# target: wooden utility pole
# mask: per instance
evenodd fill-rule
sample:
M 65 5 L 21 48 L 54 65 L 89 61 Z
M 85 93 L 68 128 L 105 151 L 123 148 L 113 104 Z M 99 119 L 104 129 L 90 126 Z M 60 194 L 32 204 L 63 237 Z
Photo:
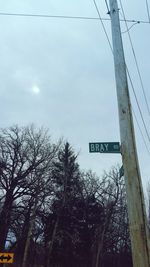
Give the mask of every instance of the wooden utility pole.
M 128 211 L 130 234 L 132 250 L 133 266 L 136 267 L 150 267 L 150 254 L 149 237 L 147 221 L 144 201 L 143 192 L 140 173 L 137 154 L 136 147 L 134 129 L 131 108 L 128 86 L 125 61 L 120 27 L 119 15 L 119 11 L 117 3 L 117 0 L 109 0 L 112 32 L 113 48 L 115 71 L 117 93 L 119 114 L 120 129 L 121 143 L 121 150 L 123 162 L 125 177 L 127 199 Z

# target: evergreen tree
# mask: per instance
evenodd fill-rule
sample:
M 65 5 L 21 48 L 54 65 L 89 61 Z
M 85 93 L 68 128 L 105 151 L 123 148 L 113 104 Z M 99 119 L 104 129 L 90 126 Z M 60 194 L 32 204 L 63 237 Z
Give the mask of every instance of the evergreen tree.
M 81 190 L 80 177 L 79 165 L 76 161 L 77 157 L 74 152 L 69 143 L 66 142 L 58 154 L 58 160 L 54 162 L 53 173 L 52 173 L 55 186 L 55 197 L 53 201 L 51 212 L 53 213 L 49 215 L 48 225 L 53 225 L 53 229 L 51 229 L 51 235 L 46 235 L 46 244 L 48 248 L 47 251 L 48 258 L 46 262 L 46 266 L 48 267 L 50 262 L 50 257 L 60 259 L 61 262 L 64 262 L 64 266 L 67 267 L 72 257 L 73 251 L 73 220 L 74 222 L 73 216 L 73 212 L 76 202 L 80 195 Z M 51 227 L 46 224 L 45 228 L 50 229 Z

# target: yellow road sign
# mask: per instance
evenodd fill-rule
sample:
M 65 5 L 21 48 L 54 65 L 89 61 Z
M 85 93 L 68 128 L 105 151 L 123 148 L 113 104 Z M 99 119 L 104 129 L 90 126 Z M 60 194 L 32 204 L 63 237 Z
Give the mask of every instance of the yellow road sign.
M 14 257 L 14 253 L 0 253 L 0 263 L 13 263 Z

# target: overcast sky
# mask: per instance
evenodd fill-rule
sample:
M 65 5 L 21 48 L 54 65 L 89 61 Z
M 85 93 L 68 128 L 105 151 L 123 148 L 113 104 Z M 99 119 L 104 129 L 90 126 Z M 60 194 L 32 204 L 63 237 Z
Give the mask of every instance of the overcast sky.
M 6 127 L 16 123 L 21 126 L 33 123 L 38 126 L 48 127 L 53 140 L 63 137 L 69 141 L 79 155 L 79 162 L 82 169 L 91 169 L 100 175 L 117 163 L 121 164 L 121 156 L 117 154 L 88 154 L 88 142 L 120 141 L 116 91 L 115 86 L 113 58 L 105 35 L 99 20 L 85 20 L 5 16 L 0 15 L 0 93 L 1 103 L 0 107 L 1 119 L 1 127 Z M 74 1 L 68 0 L 0 0 L 0 12 L 57 15 L 82 16 L 97 17 L 97 13 L 92 0 L 78 0 Z M 130 32 L 140 69 L 148 102 L 150 102 L 150 92 L 149 88 L 150 78 L 150 62 L 149 58 L 150 36 L 150 24 L 144 24 L 140 23 L 131 28 Z M 123 38 L 126 60 L 129 69 L 149 133 L 150 131 L 150 118 L 147 111 L 142 92 L 140 83 L 127 33 L 123 33 Z M 137 145 L 143 183 L 146 184 L 149 178 L 150 168 L 150 156 L 147 151 L 135 121 Z M 124 7 L 126 18 L 147 21 L 148 18 L 145 1 L 139 1 L 122 0 Z M 150 151 L 150 144 L 145 133 L 131 88 L 131 95 L 132 103 Z M 96 0 L 102 17 L 109 18 L 104 0 Z M 111 41 L 110 21 L 105 21 L 105 26 Z M 121 23 L 122 33 L 126 30 L 125 24 Z

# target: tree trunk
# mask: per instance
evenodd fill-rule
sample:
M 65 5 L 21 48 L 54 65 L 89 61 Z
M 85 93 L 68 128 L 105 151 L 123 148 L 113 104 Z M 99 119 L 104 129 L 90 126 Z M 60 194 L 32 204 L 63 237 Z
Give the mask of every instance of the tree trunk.
M 103 244 L 104 241 L 105 229 L 106 231 L 105 226 L 104 228 L 99 239 L 97 253 L 96 258 L 96 262 L 95 267 L 99 267 L 99 263 L 101 258 L 100 256 L 102 252 Z
M 23 256 L 22 267 L 26 267 L 27 258 L 28 254 L 29 244 L 30 246 L 30 239 L 32 230 L 32 226 L 30 223 L 29 230 L 27 236 L 26 243 L 25 244 L 24 255 Z
M 28 252 L 30 244 L 30 242 L 32 231 L 33 228 L 36 215 L 37 203 L 37 199 L 32 213 L 31 218 L 29 218 L 30 222 L 29 220 L 29 228 L 27 234 L 27 236 L 25 244 L 24 252 L 23 256 L 22 267 L 26 267 L 27 266 L 26 262 L 27 263 Z
M 59 216 L 57 216 L 56 223 L 55 223 L 53 232 L 51 240 L 48 245 L 48 248 L 46 252 L 47 253 L 46 258 L 47 258 L 46 263 L 46 267 L 50 267 L 50 259 L 52 251 L 55 238 L 58 226 L 59 220 Z
M 6 194 L 5 202 L 4 203 L 0 216 L 0 248 L 2 253 L 5 248 L 5 245 L 10 224 L 11 214 L 12 207 L 13 201 L 13 193 L 9 191 Z

